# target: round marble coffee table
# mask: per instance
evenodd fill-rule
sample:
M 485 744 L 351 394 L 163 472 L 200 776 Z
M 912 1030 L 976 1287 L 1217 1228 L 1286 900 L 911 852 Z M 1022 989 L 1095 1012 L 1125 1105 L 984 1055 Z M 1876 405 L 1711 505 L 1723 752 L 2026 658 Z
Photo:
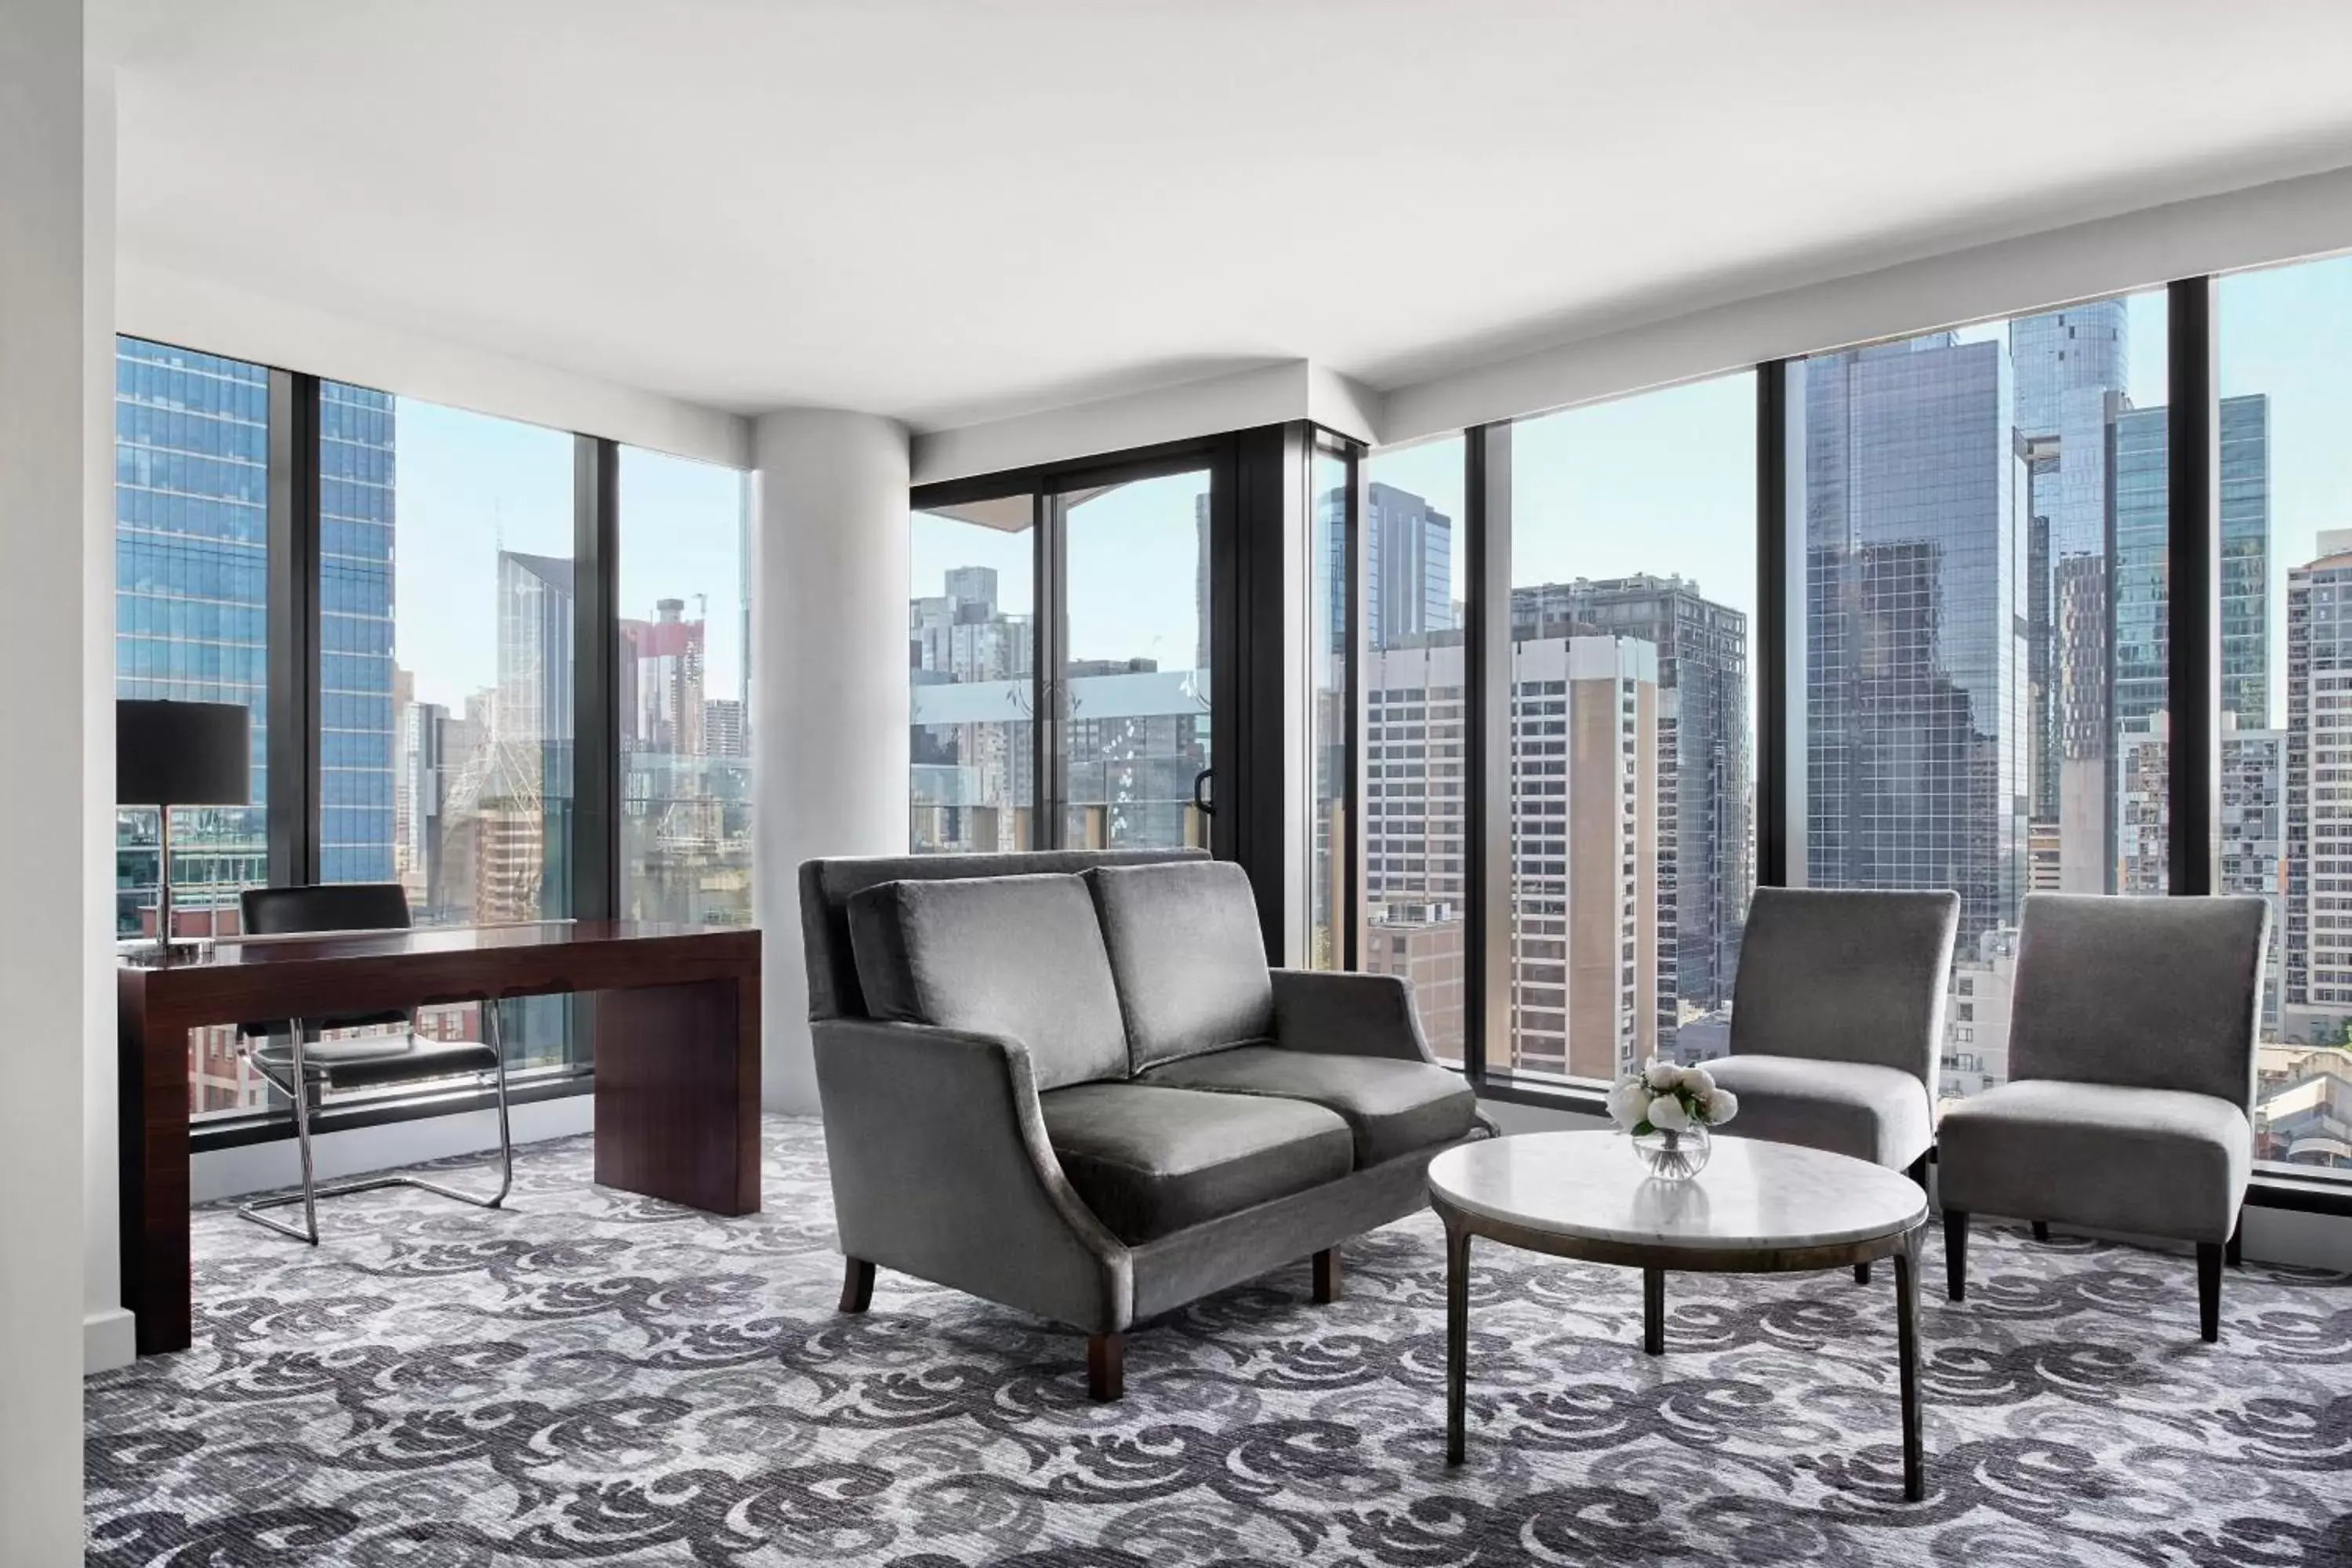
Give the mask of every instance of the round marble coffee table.
M 1668 1183 L 1653 1178 L 1625 1135 L 1597 1131 L 1523 1134 L 1458 1146 L 1438 1155 L 1428 1166 L 1428 1192 L 1448 1237 L 1447 1459 L 1460 1464 L 1465 1449 L 1469 1245 L 1475 1235 L 1538 1252 L 1641 1268 L 1644 1291 L 1644 1350 L 1664 1353 L 1664 1275 L 1669 1270 L 1758 1273 L 1829 1269 L 1893 1257 L 1895 1287 L 1905 1488 L 1909 1501 L 1924 1496 L 1917 1362 L 1917 1253 L 1928 1214 L 1924 1192 L 1906 1175 L 1859 1160 L 1806 1148 L 1726 1135 L 1716 1138 L 1710 1162 L 1695 1180 Z

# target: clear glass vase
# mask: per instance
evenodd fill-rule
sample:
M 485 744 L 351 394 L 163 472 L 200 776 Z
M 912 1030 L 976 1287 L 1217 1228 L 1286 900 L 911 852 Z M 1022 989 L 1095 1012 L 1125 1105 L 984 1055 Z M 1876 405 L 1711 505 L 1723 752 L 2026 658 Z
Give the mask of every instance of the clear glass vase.
M 1687 1129 L 1672 1131 L 1658 1129 L 1633 1135 L 1633 1142 L 1654 1178 L 1663 1181 L 1686 1181 L 1697 1175 L 1706 1165 L 1711 1152 L 1711 1136 L 1706 1125 L 1695 1125 Z

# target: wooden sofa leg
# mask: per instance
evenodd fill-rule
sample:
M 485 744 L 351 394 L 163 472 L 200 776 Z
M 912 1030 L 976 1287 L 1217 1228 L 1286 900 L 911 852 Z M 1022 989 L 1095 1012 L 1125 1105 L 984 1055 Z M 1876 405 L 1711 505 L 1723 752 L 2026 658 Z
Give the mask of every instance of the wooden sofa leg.
M 2050 1230 L 2048 1222 L 2043 1220 L 2035 1220 L 2031 1222 L 2031 1227 L 2033 1239 L 2038 1243 L 2047 1243 L 2050 1239 Z
M 2220 1303 L 2225 1245 L 2213 1243 L 2198 1243 L 2197 1257 L 2201 1335 L 2206 1342 L 2219 1342 Z
M 1320 1250 L 1312 1255 L 1313 1300 L 1318 1304 L 1328 1304 L 1337 1301 L 1342 1293 L 1340 1257 L 1337 1247 Z
M 1853 1275 L 1855 1281 L 1859 1284 L 1866 1285 L 1870 1283 L 1872 1276 L 1872 1265 L 1870 1261 L 1865 1260 L 1853 1265 Z
M 1117 1402 L 1123 1397 L 1123 1363 L 1124 1335 L 1119 1333 L 1090 1334 L 1087 1340 L 1088 1394 L 1091 1399 L 1098 1403 Z
M 854 1314 L 866 1312 L 870 1306 L 875 1278 L 875 1266 L 871 1262 L 853 1258 L 846 1258 L 845 1277 L 838 1310 L 843 1313 Z
M 1944 1213 L 1945 1244 L 1947 1272 L 1948 1300 L 1957 1302 L 1962 1301 L 1965 1296 L 1966 1259 L 1969 1227 L 1968 1213 L 1948 1209 Z

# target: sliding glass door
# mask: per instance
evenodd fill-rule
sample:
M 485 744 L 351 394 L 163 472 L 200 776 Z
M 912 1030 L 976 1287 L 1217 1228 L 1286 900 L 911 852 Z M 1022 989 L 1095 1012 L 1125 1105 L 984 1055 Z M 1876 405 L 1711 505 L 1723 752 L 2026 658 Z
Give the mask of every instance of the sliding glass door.
M 1096 848 L 1207 847 L 1211 791 L 1211 473 L 1202 468 L 1121 483 L 1062 491 L 1046 496 L 1049 540 L 1058 556 L 1054 599 L 1056 684 L 1049 704 L 1046 776 L 1065 847 Z

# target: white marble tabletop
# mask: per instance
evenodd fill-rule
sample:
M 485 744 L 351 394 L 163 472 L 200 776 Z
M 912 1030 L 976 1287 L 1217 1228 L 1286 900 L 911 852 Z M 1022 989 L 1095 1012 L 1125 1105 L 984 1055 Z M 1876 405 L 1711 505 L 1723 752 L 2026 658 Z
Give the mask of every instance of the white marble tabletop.
M 1688 1181 L 1666 1182 L 1653 1177 L 1624 1133 L 1592 1131 L 1520 1134 L 1458 1146 L 1440 1153 L 1428 1166 L 1429 1189 L 1449 1206 L 1473 1215 L 1569 1237 L 1702 1251 L 1829 1246 L 1868 1240 L 1906 1229 L 1926 1217 L 1926 1194 L 1904 1174 L 1849 1156 L 1719 1133 L 1704 1171 Z

